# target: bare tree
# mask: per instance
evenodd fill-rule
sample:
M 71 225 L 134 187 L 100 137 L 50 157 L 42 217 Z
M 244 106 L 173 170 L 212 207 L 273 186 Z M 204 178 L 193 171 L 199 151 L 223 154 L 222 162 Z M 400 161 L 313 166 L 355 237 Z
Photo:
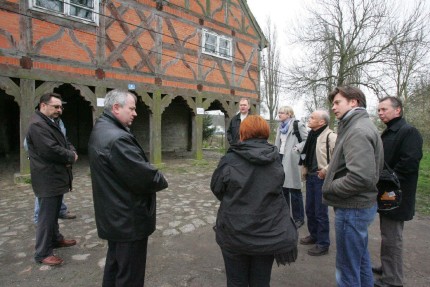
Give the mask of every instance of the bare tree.
M 422 82 L 422 75 L 426 75 L 429 67 L 429 35 L 430 29 L 428 29 L 430 14 L 426 8 L 425 3 L 420 1 L 409 16 L 401 23 L 394 23 L 391 29 L 391 35 L 398 35 L 397 39 L 389 49 L 387 55 L 388 60 L 384 75 L 389 79 L 384 87 L 380 84 L 381 96 L 390 95 L 401 98 L 406 105 L 409 97 L 413 95 L 412 91 L 412 87 Z
M 403 57 L 408 48 L 401 46 L 401 42 L 411 48 L 411 42 L 417 43 L 420 41 L 419 34 L 419 21 L 423 22 L 424 10 L 416 9 L 409 15 L 399 15 L 399 10 L 388 0 L 316 0 L 307 8 L 309 17 L 305 19 L 301 18 L 294 30 L 294 43 L 299 44 L 303 47 L 303 57 L 288 68 L 288 87 L 299 95 L 308 95 L 307 108 L 314 109 L 326 105 L 326 95 L 333 87 L 348 84 L 365 87 L 380 93 L 386 85 L 384 74 L 395 59 L 388 57 L 394 54 L 395 48 L 401 49 Z M 416 61 L 422 61 L 422 52 Z
M 267 108 L 269 114 L 269 118 L 271 122 L 275 119 L 278 108 L 279 101 L 279 97 L 281 92 L 282 80 L 282 73 L 281 71 L 282 67 L 280 57 L 280 51 L 277 45 L 277 29 L 271 22 L 269 17 L 266 22 L 266 26 L 265 33 L 269 44 L 264 54 L 264 64 L 262 74 L 263 78 L 262 91 L 261 89 L 262 97 L 262 101 Z

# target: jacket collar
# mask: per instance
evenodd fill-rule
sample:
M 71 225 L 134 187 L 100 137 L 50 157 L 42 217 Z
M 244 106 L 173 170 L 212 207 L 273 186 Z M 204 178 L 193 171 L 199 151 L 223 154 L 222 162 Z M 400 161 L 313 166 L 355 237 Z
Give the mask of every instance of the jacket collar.
M 130 133 L 130 129 L 129 128 L 124 126 L 110 111 L 106 110 L 103 111 L 103 116 L 105 117 L 112 122 L 117 126 L 122 129 Z
M 406 122 L 404 118 L 400 117 L 398 117 L 391 120 L 391 121 L 387 123 L 387 126 L 386 130 L 398 131 Z

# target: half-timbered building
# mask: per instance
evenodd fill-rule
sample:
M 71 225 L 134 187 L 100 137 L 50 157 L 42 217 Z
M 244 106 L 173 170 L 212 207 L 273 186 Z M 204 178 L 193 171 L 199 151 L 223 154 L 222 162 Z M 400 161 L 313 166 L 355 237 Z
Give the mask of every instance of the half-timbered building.
M 102 102 L 107 91 L 116 88 L 129 89 L 138 97 L 137 109 L 138 116 L 131 129 L 155 164 L 162 162 L 162 153 L 166 151 L 192 151 L 197 159 L 202 158 L 202 112 L 209 110 L 221 110 L 226 115 L 226 123 L 237 111 L 239 97 L 250 97 L 253 110 L 258 110 L 259 100 L 259 89 L 260 53 L 267 43 L 245 0 L 1 0 L 0 7 L 0 154 L 16 151 L 20 153 L 20 173 L 26 175 L 29 171 L 29 164 L 22 146 L 30 117 L 42 94 L 52 91 L 61 94 L 67 103 L 63 115 L 68 137 L 81 153 L 85 153 L 93 122 L 102 111 Z

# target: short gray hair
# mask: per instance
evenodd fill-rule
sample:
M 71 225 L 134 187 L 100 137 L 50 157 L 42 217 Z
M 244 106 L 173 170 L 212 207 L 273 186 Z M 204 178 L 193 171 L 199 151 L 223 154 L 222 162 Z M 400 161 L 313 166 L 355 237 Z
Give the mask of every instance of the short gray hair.
M 324 120 L 325 124 L 328 124 L 330 120 L 330 116 L 328 111 L 326 110 L 321 109 L 319 110 L 315 110 L 315 112 L 317 112 L 322 120 Z
M 134 98 L 135 102 L 137 99 L 135 95 L 125 90 L 115 89 L 108 92 L 105 97 L 104 104 L 104 109 L 110 111 L 112 110 L 114 104 L 118 104 L 122 107 L 125 105 L 126 101 L 128 95 L 130 95 Z

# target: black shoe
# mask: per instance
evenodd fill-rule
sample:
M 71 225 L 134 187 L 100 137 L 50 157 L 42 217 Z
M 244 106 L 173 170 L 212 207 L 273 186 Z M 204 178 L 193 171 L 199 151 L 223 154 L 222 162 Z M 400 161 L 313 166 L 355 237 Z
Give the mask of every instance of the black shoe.
M 383 271 L 382 270 L 382 266 L 378 266 L 380 267 L 372 267 L 372 272 L 378 275 L 382 275 Z
M 297 228 L 299 228 L 304 225 L 304 221 L 302 220 L 296 220 L 295 223 Z
M 305 245 L 312 245 L 316 243 L 316 239 L 313 238 L 309 235 L 305 237 L 300 239 L 300 244 Z
M 59 217 L 61 219 L 75 219 L 76 217 L 76 215 L 69 212 L 65 213 L 67 214 L 60 214 Z
M 374 287 L 403 287 L 403 285 L 393 285 L 385 283 L 379 279 L 377 280 L 375 280 L 374 283 Z

